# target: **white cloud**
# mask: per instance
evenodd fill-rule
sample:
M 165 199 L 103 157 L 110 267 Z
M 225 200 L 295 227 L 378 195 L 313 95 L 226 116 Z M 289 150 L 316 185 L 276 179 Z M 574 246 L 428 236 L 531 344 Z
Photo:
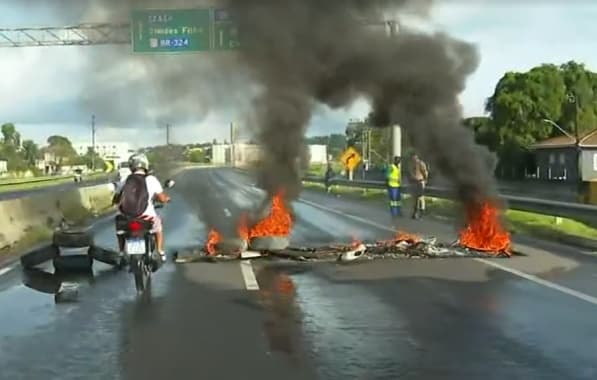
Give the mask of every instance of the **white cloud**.
M 525 70 L 545 62 L 561 63 L 572 59 L 586 63 L 589 68 L 597 68 L 597 43 L 593 42 L 597 31 L 597 2 L 589 1 L 560 2 L 553 0 L 526 2 L 483 0 L 455 0 L 439 2 L 432 14 L 434 26 L 460 38 L 477 44 L 481 54 L 480 66 L 467 83 L 467 87 L 461 97 L 466 115 L 482 114 L 485 99 L 490 96 L 499 78 L 508 70 Z M 44 141 L 50 134 L 67 134 L 77 140 L 89 138 L 90 107 L 80 107 L 88 93 L 81 94 L 82 78 L 94 76 L 104 83 L 112 82 L 121 86 L 135 85 L 152 75 L 133 58 L 129 57 L 99 72 L 90 72 L 87 63 L 102 47 L 54 47 L 41 48 L 2 49 L 0 63 L 0 115 L 2 121 L 14 121 L 25 137 L 34 137 L 36 141 Z M 243 111 L 233 106 L 216 108 L 198 101 L 189 107 L 200 110 L 201 120 L 197 122 L 184 121 L 172 128 L 174 142 L 202 141 L 228 138 L 229 122 L 240 119 Z M 109 140 L 126 139 L 144 145 L 164 140 L 164 133 L 156 124 L 134 119 L 127 123 L 106 125 L 98 111 L 98 137 Z M 365 101 L 359 101 L 346 109 L 336 111 L 321 106 L 311 120 L 308 134 L 343 132 L 348 118 L 364 118 L 370 109 Z M 29 19 L 28 24 L 43 25 L 55 19 L 53 24 L 70 23 L 77 11 L 67 20 L 48 13 L 46 8 L 27 9 L 15 6 L 21 2 L 11 1 L 12 6 L 0 6 L 0 25 L 21 26 Z M 129 111 L 136 114 L 157 118 L 162 109 L 138 107 Z M 223 89 L 214 99 L 239 96 Z M 120 102 L 121 93 L 115 92 L 106 94 Z M 228 74 L 219 74 L 210 80 L 225 80 Z M 164 64 L 172 64 L 171 60 L 164 59 Z M 191 109 L 186 106 L 180 110 Z
M 481 60 L 478 70 L 470 77 L 461 99 L 466 115 L 478 115 L 482 113 L 485 99 L 491 95 L 499 79 L 506 71 L 524 71 L 543 63 L 561 63 L 571 60 L 583 62 L 590 68 L 597 67 L 597 51 L 594 37 L 597 33 L 597 3 L 590 1 L 560 2 L 553 0 L 529 2 L 517 2 L 509 0 L 500 2 L 486 0 L 477 2 L 462 0 L 461 1 L 441 3 L 434 12 L 434 19 L 437 25 L 459 38 L 475 43 L 480 50 Z

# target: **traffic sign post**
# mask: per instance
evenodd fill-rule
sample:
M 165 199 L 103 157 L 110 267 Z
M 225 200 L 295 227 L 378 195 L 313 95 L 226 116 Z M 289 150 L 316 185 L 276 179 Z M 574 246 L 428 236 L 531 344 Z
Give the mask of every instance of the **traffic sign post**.
M 353 180 L 353 174 L 354 170 L 362 160 L 361 156 L 356 149 L 350 147 L 346 149 L 341 158 L 341 162 L 343 163 L 345 168 L 349 171 L 349 180 Z
M 237 25 L 232 20 L 229 12 L 224 9 L 215 9 L 213 13 L 213 50 L 232 50 L 237 49 L 240 45 Z
M 178 9 L 174 10 L 138 10 L 133 12 L 131 25 L 132 31 L 132 39 L 133 53 L 163 53 L 207 51 L 211 49 L 212 35 L 212 18 L 210 9 Z

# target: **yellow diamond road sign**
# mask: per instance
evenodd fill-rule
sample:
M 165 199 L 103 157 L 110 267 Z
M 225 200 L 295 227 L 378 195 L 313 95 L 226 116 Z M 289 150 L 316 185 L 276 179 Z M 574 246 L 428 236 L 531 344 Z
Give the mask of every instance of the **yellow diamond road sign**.
M 357 150 L 351 147 L 349 147 L 344 153 L 341 158 L 341 160 L 347 170 L 354 170 L 356 167 L 361 161 L 361 157 Z
M 114 170 L 114 166 L 113 162 L 109 161 L 105 161 L 106 167 L 105 172 L 112 172 Z

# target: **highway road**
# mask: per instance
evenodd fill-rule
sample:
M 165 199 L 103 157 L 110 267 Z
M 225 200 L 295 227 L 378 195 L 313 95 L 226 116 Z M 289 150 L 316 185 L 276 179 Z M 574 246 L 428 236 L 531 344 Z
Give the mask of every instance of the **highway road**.
M 53 185 L 45 186 L 40 183 L 41 187 L 22 190 L 9 191 L 5 192 L 0 192 L 0 201 L 4 200 L 15 199 L 42 193 L 67 191 L 74 188 L 79 187 L 91 186 L 109 182 L 106 178 L 100 178 L 96 179 L 85 180 L 80 183 L 75 183 L 74 180 L 71 182 L 61 183 Z
M 522 239 L 516 242 L 524 257 L 491 260 L 469 259 L 375 261 L 363 264 L 242 262 L 179 264 L 168 263 L 155 275 L 150 296 L 137 297 L 131 275 L 96 263 L 93 276 L 64 279 L 40 272 L 26 274 L 17 266 L 0 269 L 0 379 L 410 379 L 597 379 L 597 260 L 590 253 L 555 244 Z M 259 203 L 264 194 L 244 174 L 228 169 L 200 169 L 181 173 L 172 202 L 163 211 L 169 250 L 200 243 L 206 237 L 208 223 L 223 228 L 243 209 Z M 305 191 L 294 205 L 297 222 L 292 237 L 293 245 L 298 245 L 390 237 L 385 210 L 358 201 Z M 431 221 L 402 221 L 405 230 L 436 235 L 443 239 L 454 239 L 454 228 Z M 55 303 L 52 292 L 62 279 L 79 283 L 78 303 Z M 108 247 L 116 246 L 111 223 L 96 226 L 96 240 Z M 22 284 L 25 277 L 31 287 Z

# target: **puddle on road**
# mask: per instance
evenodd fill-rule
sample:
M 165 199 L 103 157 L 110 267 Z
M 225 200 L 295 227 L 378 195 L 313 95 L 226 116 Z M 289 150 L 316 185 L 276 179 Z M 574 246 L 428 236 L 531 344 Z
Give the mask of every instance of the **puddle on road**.
M 378 376 L 395 377 L 409 368 L 409 363 L 415 362 L 419 353 L 414 339 L 410 336 L 405 322 L 396 317 L 396 309 L 389 310 L 386 304 L 360 287 L 349 284 L 335 284 L 320 278 L 312 272 L 299 273 L 278 268 L 265 268 L 256 274 L 260 286 L 259 297 L 265 313 L 264 329 L 272 351 L 285 354 L 293 361 L 306 361 L 313 366 L 321 379 L 365 378 L 373 372 Z

